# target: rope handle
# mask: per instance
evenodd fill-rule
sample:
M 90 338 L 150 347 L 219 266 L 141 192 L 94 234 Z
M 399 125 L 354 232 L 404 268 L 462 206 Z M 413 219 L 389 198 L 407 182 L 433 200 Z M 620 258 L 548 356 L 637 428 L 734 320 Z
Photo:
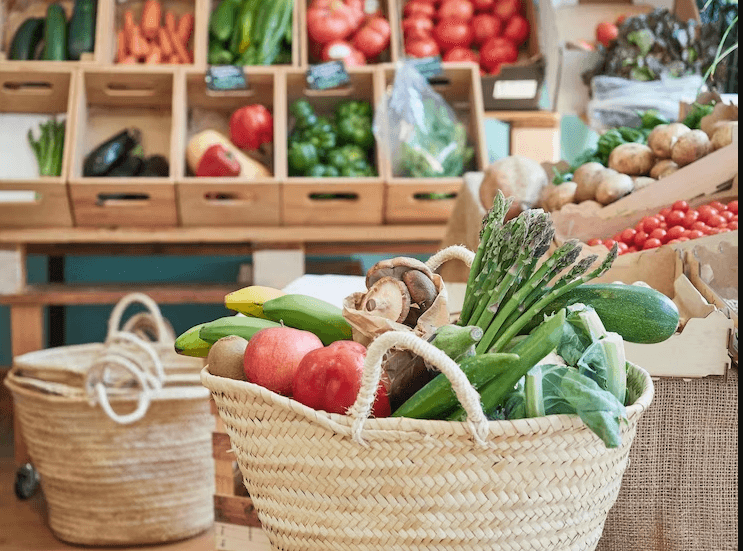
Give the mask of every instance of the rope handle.
M 440 349 L 407 331 L 390 331 L 382 334 L 374 339 L 367 349 L 361 386 L 354 404 L 348 411 L 348 415 L 353 418 L 352 431 L 353 439 L 360 444 L 365 445 L 362 434 L 365 422 L 369 418 L 382 374 L 382 361 L 385 354 L 393 348 L 410 350 L 437 368 L 450 382 L 457 398 L 467 413 L 467 424 L 474 439 L 481 446 L 486 446 L 486 439 L 489 431 L 488 422 L 480 402 L 480 396 L 455 361 L 450 358 Z
M 475 257 L 475 253 L 471 251 L 467 248 L 461 245 L 452 245 L 441 250 L 429 258 L 429 260 L 425 264 L 434 272 L 439 269 L 441 265 L 450 260 L 460 260 L 465 263 L 467 267 L 471 267 Z
M 168 334 L 168 329 L 157 303 L 144 293 L 135 292 L 124 296 L 115 306 L 112 311 L 108 324 L 108 335 L 106 341 L 114 335 L 119 332 L 123 314 L 128 306 L 135 303 L 139 303 L 145 306 L 151 314 L 157 337 L 157 342 L 163 344 L 170 344 L 167 342 Z

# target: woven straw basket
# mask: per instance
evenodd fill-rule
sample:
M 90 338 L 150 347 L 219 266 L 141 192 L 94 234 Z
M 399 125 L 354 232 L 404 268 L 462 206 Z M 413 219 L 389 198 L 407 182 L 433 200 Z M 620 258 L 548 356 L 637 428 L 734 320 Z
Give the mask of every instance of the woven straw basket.
M 173 333 L 154 302 L 145 295 L 131 294 L 118 303 L 110 317 L 107 342 L 54 348 L 18 356 L 5 382 L 13 393 L 14 405 L 31 458 L 41 477 L 41 484 L 48 506 L 50 528 L 58 538 L 71 543 L 91 545 L 125 545 L 163 542 L 186 538 L 207 530 L 212 525 L 214 482 L 211 437 L 215 422 L 209 407 L 209 392 L 199 384 L 200 359 L 178 356 L 173 349 Z M 118 331 L 124 309 L 133 302 L 143 302 L 150 311 L 124 326 L 128 331 Z M 156 334 L 156 343 L 143 339 L 144 334 Z
M 283 551 L 492 550 L 575 551 L 595 550 L 608 512 L 617 498 L 638 420 L 653 398 L 653 385 L 646 371 L 628 364 L 628 423 L 622 427 L 622 445 L 611 450 L 575 416 L 559 415 L 512 421 L 486 421 L 477 394 L 456 364 L 433 346 L 407 332 L 391 331 L 378 336 L 368 347 L 361 390 L 347 416 L 314 410 L 257 385 L 212 375 L 207 365 L 202 372 L 202 382 L 211 391 L 230 439 L 247 487 L 273 549 Z M 469 416 L 467 423 L 399 418 L 369 419 L 384 354 L 393 347 L 410 349 L 444 372 Z

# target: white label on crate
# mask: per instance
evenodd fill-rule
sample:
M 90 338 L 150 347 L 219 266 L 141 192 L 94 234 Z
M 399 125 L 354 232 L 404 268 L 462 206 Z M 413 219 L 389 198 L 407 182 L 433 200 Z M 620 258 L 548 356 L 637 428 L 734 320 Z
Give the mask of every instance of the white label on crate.
M 494 83 L 493 96 L 494 99 L 531 99 L 536 96 L 538 84 L 537 80 L 499 80 Z
M 379 0 L 364 0 L 364 12 L 370 15 L 374 14 L 378 12 L 380 8 Z
M 0 204 L 7 203 L 34 203 L 39 200 L 39 196 L 34 190 L 0 190 Z

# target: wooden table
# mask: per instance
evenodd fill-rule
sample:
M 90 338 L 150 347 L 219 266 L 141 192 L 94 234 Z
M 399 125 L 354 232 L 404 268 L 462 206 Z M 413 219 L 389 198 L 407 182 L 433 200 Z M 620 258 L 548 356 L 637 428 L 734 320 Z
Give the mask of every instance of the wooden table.
M 225 294 L 239 287 L 237 283 L 229 285 L 201 284 L 74 285 L 59 281 L 41 285 L 28 285 L 25 272 L 26 255 L 39 254 L 55 258 L 78 255 L 253 255 L 254 284 L 271 284 L 260 277 L 269 277 L 277 271 L 296 270 L 291 276 L 300 277 L 304 264 L 296 265 L 297 255 L 339 255 L 356 253 L 421 254 L 436 252 L 444 236 L 446 225 L 432 225 L 333 226 L 283 227 L 138 228 L 134 229 L 56 228 L 0 229 L 0 249 L 13 250 L 20 275 L 17 291 L 10 294 L 0 294 L 0 304 L 10 305 L 11 348 L 14 356 L 44 348 L 46 344 L 44 332 L 44 307 L 51 306 L 113 304 L 132 291 L 144 292 L 160 304 L 210 304 L 221 303 Z M 15 436 L 15 456 L 18 464 L 26 461 L 27 455 L 17 426 Z M 295 263 L 290 267 L 281 263 L 282 251 Z M 265 256 L 271 250 L 279 254 Z

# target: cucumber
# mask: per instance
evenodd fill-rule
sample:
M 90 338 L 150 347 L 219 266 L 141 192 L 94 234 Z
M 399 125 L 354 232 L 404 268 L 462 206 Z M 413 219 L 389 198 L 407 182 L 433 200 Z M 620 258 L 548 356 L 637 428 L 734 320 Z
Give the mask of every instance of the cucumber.
M 42 60 L 53 61 L 62 61 L 67 59 L 67 25 L 66 16 L 64 10 L 60 4 L 56 3 L 48 5 L 44 27 L 44 50 L 42 56 Z
M 263 306 L 264 316 L 268 319 L 286 326 L 314 333 L 326 346 L 338 340 L 353 340 L 351 327 L 343 316 L 341 309 L 320 299 L 300 294 L 288 294 L 266 301 Z
M 548 305 L 532 322 L 543 319 L 543 314 L 550 314 L 560 309 L 573 304 L 582 303 L 593 308 L 599 316 L 607 331 L 618 333 L 626 341 L 635 343 L 650 344 L 664 341 L 675 333 L 679 322 L 679 312 L 674 302 L 662 293 L 654 289 L 636 285 L 616 284 L 612 283 L 606 284 L 594 284 L 580 285 Z
M 37 47 L 41 43 L 44 33 L 44 18 L 28 18 L 19 27 L 13 37 L 9 51 L 9 59 L 14 60 L 30 60 L 34 59 Z
M 396 417 L 405 417 L 419 419 L 440 419 L 458 406 L 459 402 L 449 380 L 443 374 L 439 374 L 401 405 L 391 416 Z M 514 368 L 519 363 L 519 357 L 515 354 L 494 353 L 477 355 L 464 358 L 459 365 L 465 375 L 477 391 L 494 378 Z
M 271 14 L 264 29 L 256 29 L 260 34 L 260 46 L 258 60 L 258 65 L 271 65 L 276 58 L 280 49 L 280 45 L 283 38 L 291 24 L 293 9 L 293 0 L 275 0 L 277 5 L 275 12 Z
M 93 52 L 94 48 L 96 23 L 96 0 L 76 0 L 69 23 L 67 50 L 68 58 L 72 60 L 79 60 L 82 53 Z

